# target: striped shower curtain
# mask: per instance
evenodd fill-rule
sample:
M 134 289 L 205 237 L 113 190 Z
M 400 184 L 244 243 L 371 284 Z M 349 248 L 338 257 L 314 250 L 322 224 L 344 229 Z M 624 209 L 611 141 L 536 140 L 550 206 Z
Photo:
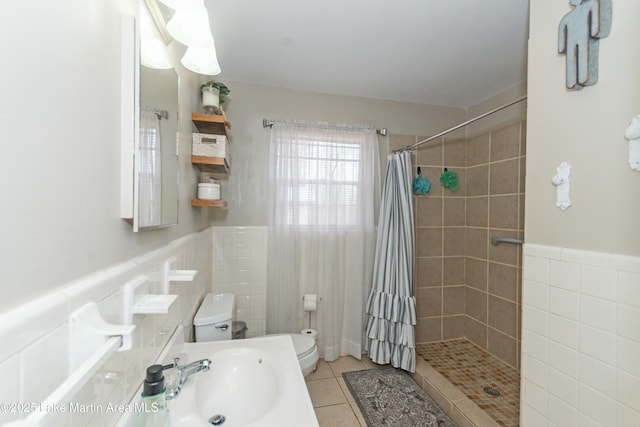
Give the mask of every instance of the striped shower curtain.
M 389 155 L 380 209 L 372 289 L 366 305 L 367 319 L 365 347 L 372 361 L 379 364 L 391 364 L 395 367 L 411 372 L 416 371 L 414 326 L 416 322 L 416 312 L 413 285 L 414 256 L 413 215 L 411 185 L 411 153 L 406 151 Z

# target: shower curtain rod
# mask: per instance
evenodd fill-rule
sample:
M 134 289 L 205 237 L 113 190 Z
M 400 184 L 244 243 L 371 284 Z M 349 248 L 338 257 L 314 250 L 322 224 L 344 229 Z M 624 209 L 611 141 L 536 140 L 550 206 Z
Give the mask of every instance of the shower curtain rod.
M 482 114 L 453 127 L 413 144 L 403 148 L 393 151 L 394 153 L 403 151 L 407 151 L 413 149 L 447 134 L 468 125 L 485 117 L 495 113 L 513 105 L 527 99 L 527 95 L 524 95 L 506 104 Z
M 264 118 L 263 119 L 263 126 L 264 128 L 271 127 L 278 121 L 275 120 L 271 120 Z M 376 133 L 382 136 L 386 136 L 387 134 L 387 128 L 379 128 L 381 129 L 376 129 Z

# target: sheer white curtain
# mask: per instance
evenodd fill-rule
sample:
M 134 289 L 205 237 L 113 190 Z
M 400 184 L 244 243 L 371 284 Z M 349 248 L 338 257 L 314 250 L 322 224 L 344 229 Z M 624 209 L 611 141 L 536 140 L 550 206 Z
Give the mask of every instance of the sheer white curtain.
M 159 119 L 152 110 L 144 109 L 141 112 L 139 137 L 139 147 L 137 159 L 138 165 L 139 193 L 139 201 L 138 210 L 139 226 L 143 227 L 157 225 L 161 224 L 161 203 L 162 187 L 160 126 Z
M 267 332 L 298 332 L 309 325 L 308 315 L 303 311 L 303 294 L 317 294 L 320 299 L 311 326 L 318 330 L 318 345 L 322 356 L 330 362 L 343 354 L 349 354 L 359 359 L 362 352 L 364 316 L 363 307 L 371 286 L 375 245 L 375 223 L 379 200 L 379 166 L 377 136 L 374 129 L 343 125 L 336 126 L 295 122 L 274 123 L 271 132 L 269 169 L 269 238 L 267 301 Z

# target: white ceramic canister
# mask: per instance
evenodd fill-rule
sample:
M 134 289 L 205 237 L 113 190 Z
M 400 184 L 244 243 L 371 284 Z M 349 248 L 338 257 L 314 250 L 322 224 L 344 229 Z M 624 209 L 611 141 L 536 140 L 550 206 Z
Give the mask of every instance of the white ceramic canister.
M 206 86 L 202 88 L 202 105 L 205 110 L 215 110 L 219 108 L 219 89 L 214 87 Z
M 216 200 L 220 199 L 220 185 L 211 183 L 198 183 L 198 199 L 207 200 Z

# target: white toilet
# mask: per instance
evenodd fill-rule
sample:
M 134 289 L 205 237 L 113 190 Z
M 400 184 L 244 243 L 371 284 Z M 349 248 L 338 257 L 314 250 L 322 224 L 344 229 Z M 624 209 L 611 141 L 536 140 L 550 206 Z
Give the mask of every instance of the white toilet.
M 319 360 L 319 351 L 315 339 L 309 336 L 293 333 L 289 333 L 287 334 L 269 334 L 266 336 L 279 336 L 286 335 L 291 337 L 297 356 L 300 367 L 304 377 L 315 371 Z
M 227 340 L 232 339 L 232 327 L 236 307 L 234 294 L 226 293 L 220 294 L 207 294 L 194 317 L 195 335 L 196 342 Z
M 194 320 L 196 342 L 227 340 L 232 339 L 232 327 L 235 314 L 235 294 L 224 293 L 222 294 L 207 294 L 196 314 Z M 319 358 L 319 351 L 314 337 L 292 333 L 290 334 L 270 334 L 273 335 L 287 335 L 291 337 L 296 352 L 300 367 L 304 376 L 308 375 L 316 369 Z

